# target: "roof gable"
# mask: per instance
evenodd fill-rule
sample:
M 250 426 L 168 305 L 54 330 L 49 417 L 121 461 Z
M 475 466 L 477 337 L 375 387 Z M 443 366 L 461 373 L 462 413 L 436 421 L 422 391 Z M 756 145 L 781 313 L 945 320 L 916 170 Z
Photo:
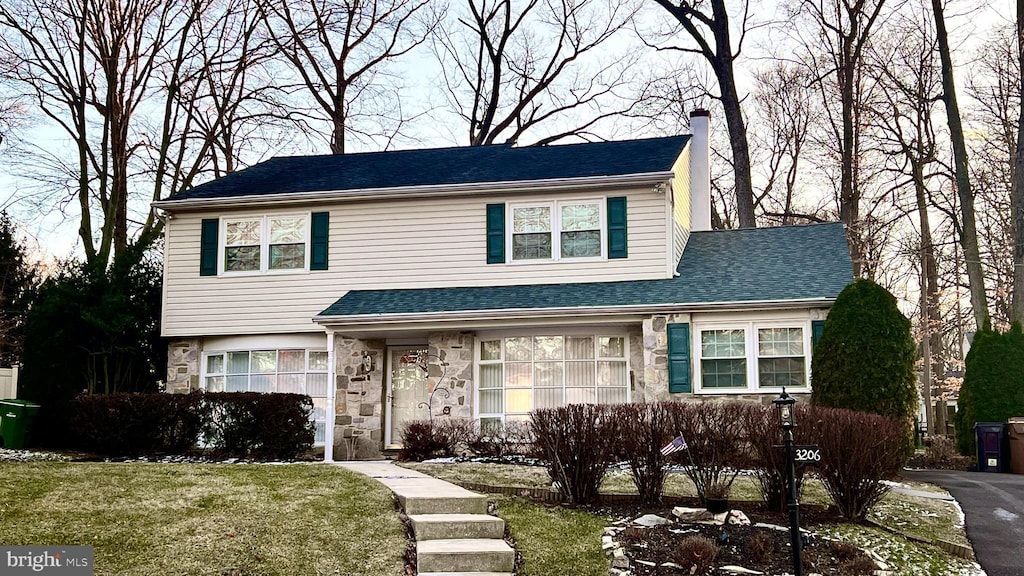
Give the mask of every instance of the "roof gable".
M 333 155 L 278 157 L 175 194 L 168 200 L 208 199 L 291 193 L 490 183 L 628 175 L 669 171 L 690 138 L 688 135 L 649 139 L 516 148 L 508 145 L 423 149 Z

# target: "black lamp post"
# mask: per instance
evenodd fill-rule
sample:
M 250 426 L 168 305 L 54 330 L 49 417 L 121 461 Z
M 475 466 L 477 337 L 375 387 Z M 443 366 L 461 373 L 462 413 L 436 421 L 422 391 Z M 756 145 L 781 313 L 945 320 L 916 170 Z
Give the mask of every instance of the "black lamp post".
M 796 427 L 794 406 L 797 400 L 788 395 L 783 387 L 782 394 L 772 402 L 778 410 L 779 426 L 783 432 L 783 437 L 788 475 L 789 489 L 788 507 L 790 514 L 790 526 L 794 576 L 802 576 L 802 560 L 801 556 L 802 542 L 799 525 L 799 508 L 797 491 L 795 479 L 795 467 L 793 441 L 794 439 L 792 430 Z

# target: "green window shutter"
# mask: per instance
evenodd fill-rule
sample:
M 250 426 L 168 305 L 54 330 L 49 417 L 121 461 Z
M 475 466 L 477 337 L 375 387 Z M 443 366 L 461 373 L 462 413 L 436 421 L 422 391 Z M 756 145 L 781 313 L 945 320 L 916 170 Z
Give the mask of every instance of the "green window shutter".
M 486 211 L 486 238 L 487 264 L 505 263 L 505 204 L 499 203 L 497 204 L 488 204 Z
M 811 328 L 812 332 L 811 336 L 812 342 L 812 350 L 816 347 L 818 342 L 820 339 L 824 329 L 825 321 L 823 320 L 815 320 L 811 322 Z
M 310 270 L 328 270 L 329 221 L 329 212 L 316 212 L 311 214 L 311 242 L 310 265 Z
M 203 219 L 201 225 L 200 262 L 200 276 L 217 276 L 218 245 L 219 219 Z
M 688 393 L 692 391 L 691 378 L 690 330 L 689 323 L 672 323 L 667 325 L 669 392 L 674 393 Z
M 617 258 L 627 258 L 628 254 L 627 245 L 627 228 L 626 205 L 626 197 L 608 197 L 607 202 L 608 253 L 608 259 Z

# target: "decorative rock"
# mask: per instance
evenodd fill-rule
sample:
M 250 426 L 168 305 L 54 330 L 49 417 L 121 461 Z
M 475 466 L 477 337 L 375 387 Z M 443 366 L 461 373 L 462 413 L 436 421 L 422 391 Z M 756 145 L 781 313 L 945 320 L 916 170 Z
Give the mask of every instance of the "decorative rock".
M 763 575 L 764 572 L 757 571 L 738 566 L 730 565 L 720 567 L 721 571 L 730 573 L 735 574 L 740 574 Z
M 728 523 L 731 525 L 750 525 L 752 521 L 741 511 L 735 510 L 730 512 L 728 518 Z
M 682 569 L 683 567 L 673 562 L 666 562 L 660 565 L 662 567 L 669 568 Z
M 633 520 L 634 524 L 647 527 L 650 527 L 662 525 L 671 524 L 673 521 L 653 514 L 648 514 Z
M 635 562 L 643 565 L 653 567 L 657 566 L 656 562 L 652 562 L 644 560 L 636 559 Z
M 621 548 L 616 548 L 613 554 L 612 566 L 615 568 L 628 569 L 630 565 L 629 559 Z
M 674 507 L 671 513 L 681 521 L 686 522 L 701 522 L 715 519 L 713 514 L 702 508 Z
M 604 534 L 610 536 L 615 536 L 624 529 L 620 527 L 606 527 L 604 530 Z

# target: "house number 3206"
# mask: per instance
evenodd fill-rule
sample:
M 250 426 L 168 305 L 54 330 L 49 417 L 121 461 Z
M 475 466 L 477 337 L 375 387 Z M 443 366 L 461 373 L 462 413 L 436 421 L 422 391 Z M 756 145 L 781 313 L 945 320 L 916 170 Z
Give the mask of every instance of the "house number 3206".
M 801 462 L 816 463 L 821 461 L 821 454 L 819 448 L 816 446 L 810 447 L 804 446 L 802 447 L 794 447 L 795 455 L 795 462 Z

